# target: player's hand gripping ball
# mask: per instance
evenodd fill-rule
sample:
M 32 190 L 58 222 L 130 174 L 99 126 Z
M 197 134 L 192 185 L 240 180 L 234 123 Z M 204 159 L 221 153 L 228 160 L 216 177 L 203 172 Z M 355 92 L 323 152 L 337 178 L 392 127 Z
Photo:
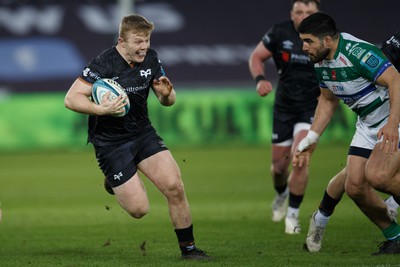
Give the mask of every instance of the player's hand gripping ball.
M 130 108 L 130 103 L 124 88 L 118 83 L 112 79 L 104 78 L 96 80 L 92 87 L 92 97 L 94 101 L 96 104 L 100 104 L 103 97 L 106 93 L 106 92 L 110 91 L 109 100 L 112 100 L 116 98 L 121 95 L 125 98 L 126 97 L 125 103 L 126 101 L 127 105 L 124 106 L 123 111 L 124 112 L 122 112 L 115 115 L 117 117 L 121 117 L 125 116 L 128 112 Z

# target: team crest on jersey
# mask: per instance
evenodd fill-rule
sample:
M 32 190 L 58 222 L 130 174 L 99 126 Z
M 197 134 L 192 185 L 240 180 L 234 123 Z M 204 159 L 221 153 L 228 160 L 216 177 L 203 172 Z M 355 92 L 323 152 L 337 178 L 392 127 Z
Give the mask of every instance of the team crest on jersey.
M 151 75 L 151 69 L 146 69 L 148 70 L 140 70 L 140 74 L 143 78 L 144 75 L 146 79 L 148 75 Z
M 350 54 L 354 56 L 358 59 L 360 59 L 360 58 L 366 51 L 367 50 L 359 46 L 359 44 L 355 44 L 349 51 Z

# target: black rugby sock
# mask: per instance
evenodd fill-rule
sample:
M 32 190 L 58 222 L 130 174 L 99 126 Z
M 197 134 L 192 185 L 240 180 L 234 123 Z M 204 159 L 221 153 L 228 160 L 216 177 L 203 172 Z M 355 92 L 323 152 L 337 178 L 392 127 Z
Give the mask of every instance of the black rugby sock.
M 319 211 L 324 215 L 329 217 L 330 216 L 332 215 L 337 204 L 340 202 L 341 198 L 337 200 L 329 196 L 326 190 L 325 189 L 324 195 L 319 207 Z
M 289 207 L 295 208 L 297 209 L 299 208 L 304 196 L 305 195 L 296 195 L 290 192 L 289 195 Z
M 274 186 L 275 189 L 278 194 L 280 194 L 284 193 L 287 187 L 287 182 L 285 185 L 281 186 Z
M 189 227 L 182 229 L 175 229 L 175 232 L 178 239 L 180 249 L 182 253 L 187 253 L 195 249 L 196 249 L 194 240 L 193 231 L 193 225 L 190 225 Z

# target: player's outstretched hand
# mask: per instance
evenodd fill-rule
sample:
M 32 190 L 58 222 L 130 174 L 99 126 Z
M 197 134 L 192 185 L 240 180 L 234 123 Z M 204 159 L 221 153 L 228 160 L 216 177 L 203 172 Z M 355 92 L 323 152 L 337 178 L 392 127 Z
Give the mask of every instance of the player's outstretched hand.
M 311 152 L 305 151 L 301 152 L 297 150 L 296 150 L 293 156 L 292 161 L 293 166 L 295 167 L 297 166 L 301 168 L 304 165 L 308 166 L 310 161 Z
M 302 139 L 297 146 L 294 154 L 293 155 L 292 162 L 293 166 L 297 166 L 302 167 L 305 163 L 308 167 L 310 160 L 311 153 L 315 150 L 316 146 L 317 141 L 318 143 L 319 136 L 318 134 L 310 130 L 307 135 L 307 136 Z
M 378 140 L 382 140 L 380 147 L 381 150 L 385 149 L 386 153 L 389 154 L 393 154 L 398 151 L 399 136 L 398 129 L 398 124 L 389 122 L 383 126 L 379 131 L 377 137 L 378 135 Z
M 156 92 L 157 92 L 163 96 L 163 97 L 167 97 L 171 94 L 173 87 L 173 85 L 169 79 L 165 76 L 161 76 L 158 80 L 154 79 L 153 82 L 152 86 Z

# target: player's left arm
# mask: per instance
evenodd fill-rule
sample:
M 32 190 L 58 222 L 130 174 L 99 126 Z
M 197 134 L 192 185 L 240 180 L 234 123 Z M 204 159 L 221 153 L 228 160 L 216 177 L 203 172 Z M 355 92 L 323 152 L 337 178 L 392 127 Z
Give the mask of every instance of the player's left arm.
M 399 135 L 398 131 L 400 120 L 400 75 L 394 67 L 390 66 L 377 78 L 376 83 L 383 86 L 387 87 L 389 92 L 390 109 L 389 118 L 387 124 L 380 129 L 378 133 L 378 140 L 383 136 L 381 148 L 382 149 L 387 140 L 391 144 L 388 152 L 393 153 L 398 150 Z
M 157 79 L 154 79 L 152 85 L 153 90 L 159 100 L 160 103 L 165 106 L 170 106 L 174 104 L 176 99 L 176 94 L 173 85 L 169 79 L 165 76 L 162 76 Z

